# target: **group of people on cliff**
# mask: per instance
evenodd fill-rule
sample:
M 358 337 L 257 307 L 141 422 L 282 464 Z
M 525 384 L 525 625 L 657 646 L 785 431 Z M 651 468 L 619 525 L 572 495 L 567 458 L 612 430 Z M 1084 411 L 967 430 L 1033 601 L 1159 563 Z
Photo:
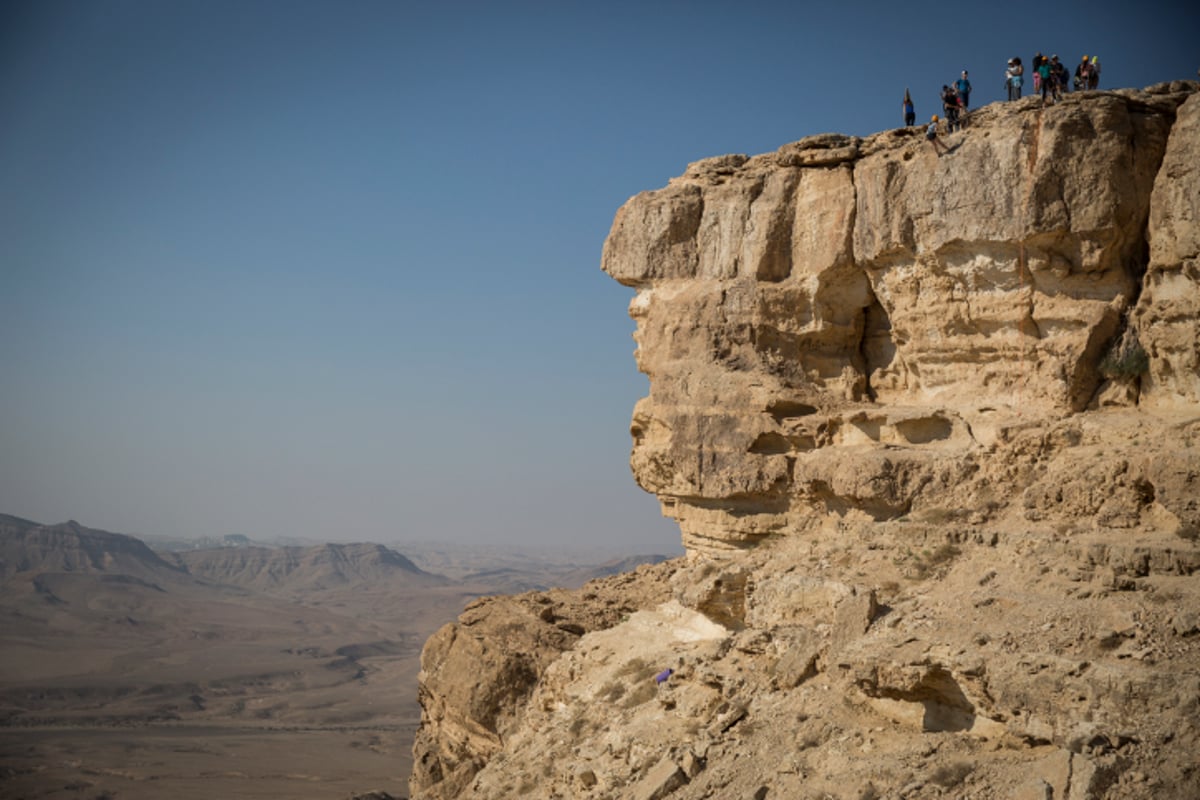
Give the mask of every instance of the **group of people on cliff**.
M 1071 84 L 1075 91 L 1098 89 L 1101 68 L 1098 56 L 1084 54 L 1074 73 L 1073 85 L 1066 66 L 1060 62 L 1058 54 L 1047 58 L 1040 52 L 1035 55 L 1031 66 L 1034 94 L 1041 94 L 1043 102 L 1057 102 Z M 1024 67 L 1019 56 L 1008 59 L 1005 75 L 1005 82 L 1008 101 L 1020 99 L 1024 82 Z
M 955 81 L 953 86 L 943 85 L 941 93 L 941 97 L 949 131 L 957 130 L 962 126 L 969 104 L 972 87 L 968 77 L 968 72 L 963 70 L 959 79 Z M 915 124 L 915 109 L 909 90 L 906 88 L 903 104 L 904 117 L 906 126 L 911 126 Z M 935 114 L 932 121 L 937 122 L 939 118 Z
M 953 85 L 942 85 L 941 98 L 949 132 L 961 129 L 965 122 L 965 117 L 969 109 L 970 97 L 972 89 L 967 70 L 963 70 Z M 938 115 L 934 114 L 926 130 L 926 137 L 931 143 L 939 156 L 947 148 L 937 139 Z M 903 105 L 906 126 L 915 125 L 915 110 L 909 90 L 906 88 Z
M 1034 57 L 1032 67 L 1034 94 L 1041 94 L 1043 102 L 1057 102 L 1068 89 L 1070 75 L 1056 54 L 1048 58 L 1039 52 Z M 952 85 L 943 85 L 940 95 L 948 133 L 962 129 L 965 124 L 972 88 L 966 69 Z M 1075 70 L 1073 85 L 1075 91 L 1097 89 L 1099 84 L 1100 64 L 1098 56 L 1084 55 Z M 1008 101 L 1020 99 L 1024 83 L 1025 69 L 1019 56 L 1008 59 L 1005 75 L 1005 84 Z M 940 119 L 935 113 L 926 129 L 926 137 L 939 155 L 947 149 L 936 137 Z M 915 126 L 916 112 L 910 93 L 906 88 L 902 107 L 906 126 Z
M 961 129 L 965 123 L 965 118 L 969 110 L 970 93 L 972 89 L 967 70 L 963 70 L 959 79 L 955 81 L 953 85 L 943 85 L 940 95 L 949 133 Z

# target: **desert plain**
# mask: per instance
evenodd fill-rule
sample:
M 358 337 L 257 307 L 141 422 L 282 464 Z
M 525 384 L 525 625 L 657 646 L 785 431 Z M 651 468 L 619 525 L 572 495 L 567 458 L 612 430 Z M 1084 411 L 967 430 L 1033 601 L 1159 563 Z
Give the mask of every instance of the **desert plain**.
M 342 798 L 376 792 L 406 797 L 413 738 L 420 716 L 416 682 L 421 647 L 426 638 L 477 596 L 553 583 L 579 583 L 596 572 L 569 561 L 427 549 L 426 556 L 442 573 L 430 573 L 390 548 L 369 544 L 278 547 L 221 547 L 182 551 L 152 550 L 139 539 L 90 529 L 76 523 L 47 526 L 7 516 L 0 517 L 0 643 L 0 798 L 121 798 Z

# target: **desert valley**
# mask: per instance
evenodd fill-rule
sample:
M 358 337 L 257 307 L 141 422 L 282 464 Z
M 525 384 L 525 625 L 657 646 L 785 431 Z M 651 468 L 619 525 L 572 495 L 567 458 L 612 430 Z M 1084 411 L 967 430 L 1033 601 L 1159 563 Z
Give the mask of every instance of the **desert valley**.
M 422 550 L 444 575 L 426 571 L 393 549 L 375 544 L 329 544 L 301 547 L 230 546 L 154 551 L 138 538 L 91 529 L 77 523 L 46 525 L 0 515 L 0 613 L 3 617 L 0 669 L 0 796 L 12 798 L 338 798 L 374 790 L 404 796 L 419 713 L 415 688 L 420 651 L 425 639 L 478 595 L 580 583 L 626 564 L 587 567 L 571 561 L 495 550 L 481 557 L 443 545 Z

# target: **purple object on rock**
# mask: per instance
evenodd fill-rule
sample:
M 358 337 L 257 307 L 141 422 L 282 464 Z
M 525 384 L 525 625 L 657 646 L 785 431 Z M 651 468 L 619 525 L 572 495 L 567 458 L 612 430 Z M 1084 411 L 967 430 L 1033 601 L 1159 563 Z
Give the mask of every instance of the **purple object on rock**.
M 656 675 L 654 679 L 656 684 L 662 684 L 673 674 L 673 670 L 670 668 L 668 668 Z

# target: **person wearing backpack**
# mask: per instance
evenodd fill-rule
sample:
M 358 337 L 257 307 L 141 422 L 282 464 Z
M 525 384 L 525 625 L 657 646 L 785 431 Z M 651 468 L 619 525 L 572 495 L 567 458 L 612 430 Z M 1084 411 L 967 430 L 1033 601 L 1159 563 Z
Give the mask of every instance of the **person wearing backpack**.
M 1051 99 L 1053 100 L 1051 81 L 1052 83 L 1052 73 L 1050 61 L 1042 56 L 1039 66 L 1035 70 L 1038 77 L 1043 106 L 1047 100 L 1047 95 L 1051 93 Z
M 1066 67 L 1059 60 L 1058 56 L 1054 55 L 1051 59 L 1052 81 L 1052 89 L 1056 103 L 1061 99 L 1061 95 L 1069 90 L 1069 74 Z
M 947 85 L 943 85 L 941 96 L 944 112 L 946 116 L 947 132 L 953 132 L 959 125 L 959 108 L 957 96 L 953 88 Z
M 1077 65 L 1074 76 L 1074 90 L 1078 91 L 1090 88 L 1091 65 L 1087 55 L 1084 55 L 1079 65 Z

